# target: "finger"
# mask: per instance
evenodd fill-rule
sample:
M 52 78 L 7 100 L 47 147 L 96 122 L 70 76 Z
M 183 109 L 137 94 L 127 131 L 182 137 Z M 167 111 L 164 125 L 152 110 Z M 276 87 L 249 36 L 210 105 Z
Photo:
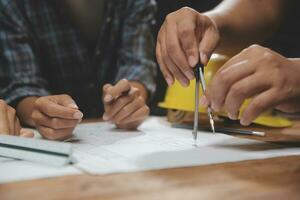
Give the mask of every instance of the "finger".
M 203 94 L 205 95 L 202 95 L 199 101 L 199 104 L 204 107 L 208 107 L 210 104 L 208 99 L 209 99 L 207 96 L 207 94 Z
M 23 137 L 29 137 L 30 138 L 34 137 L 34 135 L 33 131 L 25 129 L 21 129 L 20 132 L 20 136 Z
M 180 40 L 180 42 L 186 57 L 190 66 L 193 67 L 197 64 L 199 60 L 198 45 L 196 33 L 196 23 L 195 21 L 187 20 L 181 20 L 177 25 L 177 30 Z M 177 34 L 172 33 L 175 35 Z
M 20 125 L 19 119 L 15 116 L 15 122 L 14 127 L 15 133 L 16 135 L 20 135 L 21 126 Z
M 51 140 L 64 140 L 70 138 L 72 135 L 72 131 L 73 133 L 74 128 L 61 129 L 57 130 L 52 129 L 47 127 L 41 126 L 40 126 L 37 128 L 38 130 L 44 138 Z
M 36 101 L 36 105 L 39 110 L 44 114 L 50 117 L 54 117 L 66 119 L 81 119 L 83 116 L 82 112 L 79 111 L 79 110 L 64 106 L 60 105 L 57 103 L 50 100 L 46 98 L 42 98 L 44 99 L 39 99 Z
M 128 117 L 133 113 L 145 105 L 145 102 L 143 98 L 141 97 L 137 97 L 131 102 L 122 108 L 115 116 L 113 120 L 113 121 L 117 123 L 123 120 L 127 117 Z
M 102 89 L 103 93 L 103 95 L 105 95 L 107 90 L 109 87 L 114 87 L 110 84 L 105 84 Z
M 224 66 L 227 68 L 218 73 L 217 71 L 217 73 L 213 79 L 211 84 L 209 88 L 209 95 L 211 103 L 213 110 L 218 111 L 221 109 L 225 102 L 225 99 L 226 95 L 233 84 L 247 76 L 252 75 L 250 74 L 254 73 L 254 69 L 251 65 L 253 64 L 247 60 L 243 60 L 228 66 L 230 67 Z
M 265 79 L 265 78 L 266 77 L 255 74 L 254 75 L 248 76 L 234 84 L 233 85 L 230 89 L 226 97 L 225 104 L 225 109 L 227 110 L 229 118 L 236 120 L 238 117 L 239 110 L 241 106 L 245 99 L 252 97 L 261 92 L 266 90 L 271 85 Z
M 32 114 L 32 118 L 37 125 L 42 126 L 43 126 L 54 129 L 61 129 L 72 128 L 76 126 L 81 120 L 75 119 L 65 119 L 53 117 L 49 117 L 39 112 L 33 112 Z
M 168 53 L 168 54 L 173 62 L 176 66 L 179 66 L 179 68 L 186 77 L 186 78 L 190 80 L 194 79 L 194 73 L 191 67 L 195 67 L 194 66 L 197 61 L 194 55 L 192 55 L 188 49 L 189 56 L 188 58 L 190 59 L 191 63 L 189 64 L 184 52 L 181 47 L 179 39 L 177 34 L 173 34 L 178 32 L 177 31 L 177 24 L 171 21 L 167 23 L 166 24 L 166 46 Z
M 9 134 L 12 135 L 17 135 L 15 131 L 15 127 L 16 113 L 15 109 L 11 108 L 13 107 L 8 106 L 7 109 L 7 114 L 9 125 L 8 123 L 9 129 Z
M 138 110 L 133 113 L 128 117 L 118 123 L 119 124 L 127 124 L 139 121 L 141 121 L 145 120 L 148 116 L 150 111 L 148 105 L 147 107 L 146 105 L 142 107 L 138 109 Z
M 7 104 L 2 100 L 0 100 L 0 134 L 9 134 L 10 132 L 9 127 L 9 123 L 7 113 Z
M 121 79 L 115 86 L 107 87 L 106 89 L 106 93 L 104 97 L 104 102 L 106 103 L 110 102 L 115 99 L 116 99 L 122 95 L 124 93 L 129 91 L 131 87 L 131 86 L 128 80 L 124 79 Z
M 78 109 L 78 107 L 74 100 L 68 95 L 64 94 L 62 95 L 57 95 L 55 96 L 56 100 L 56 102 L 60 105 L 71 108 L 76 109 Z
M 162 58 L 161 50 L 161 46 L 159 42 L 158 42 L 156 46 L 156 56 L 158 63 L 160 67 L 160 69 L 169 87 L 170 86 L 173 84 L 174 80 L 174 79 L 171 73 L 168 69 Z
M 122 129 L 134 130 L 138 128 L 137 127 L 144 121 L 142 119 L 141 121 L 131 122 L 133 123 L 121 124 L 116 124 L 117 128 Z
M 105 120 L 105 121 L 113 119 L 116 114 L 125 106 L 134 100 L 135 96 L 135 92 L 133 92 L 130 94 L 125 96 L 121 96 L 118 100 L 109 105 L 105 106 L 105 112 L 103 116 L 103 120 Z
M 241 120 L 240 121 L 242 125 L 246 126 L 250 125 L 250 123 L 256 119 L 259 115 L 260 114 L 270 108 L 274 107 L 280 100 L 284 98 L 285 97 L 279 97 L 280 92 L 279 92 L 274 89 L 270 89 L 272 90 L 268 90 L 258 95 L 252 99 L 250 103 L 246 108 L 242 114 Z
M 213 52 L 216 48 L 218 44 L 219 40 L 219 37 L 218 30 L 214 29 L 216 28 L 212 26 L 210 26 L 205 32 L 200 43 L 199 48 L 201 63 L 205 65 L 207 65 L 208 61 L 211 56 Z
M 166 48 L 166 44 L 164 43 L 162 43 L 161 46 L 161 51 L 163 60 L 166 65 L 168 69 L 176 79 L 180 82 L 182 86 L 187 87 L 189 85 L 189 81 L 182 72 L 173 62 L 169 56 Z M 166 41 L 166 38 L 165 39 Z

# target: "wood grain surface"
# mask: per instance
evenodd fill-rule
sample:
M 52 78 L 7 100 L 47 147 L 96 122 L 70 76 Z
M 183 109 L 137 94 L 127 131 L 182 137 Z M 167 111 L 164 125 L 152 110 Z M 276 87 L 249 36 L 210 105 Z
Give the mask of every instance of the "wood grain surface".
M 180 199 L 184 200 L 193 199 L 197 200 L 202 199 L 231 199 L 229 200 L 242 199 L 250 200 L 257 199 L 278 199 L 293 200 L 300 199 L 300 156 L 292 156 L 260 160 L 250 161 L 194 167 L 162 170 L 143 172 L 108 175 L 102 176 L 80 175 L 21 182 L 9 184 L 0 185 L 0 200 L 7 200 L 9 199 L 14 200 L 21 199 L 25 200 L 40 199 L 46 200 L 51 199 L 97 199 L 114 200 L 121 199 L 125 200 L 158 199 L 166 200 L 171 199 Z

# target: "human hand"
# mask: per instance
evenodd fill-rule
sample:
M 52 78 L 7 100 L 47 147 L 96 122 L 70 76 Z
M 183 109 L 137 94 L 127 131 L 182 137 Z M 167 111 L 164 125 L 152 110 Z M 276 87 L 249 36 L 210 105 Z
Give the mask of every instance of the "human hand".
M 268 109 L 285 105 L 289 102 L 294 103 L 295 99 L 300 97 L 300 67 L 290 60 L 269 49 L 256 45 L 252 45 L 235 56 L 222 66 L 214 77 L 205 94 L 200 101 L 202 105 L 206 106 L 211 105 L 214 111 L 220 111 L 223 106 L 228 113 L 228 116 L 232 119 L 237 119 L 239 114 L 239 110 L 244 100 L 248 98 L 252 98 L 251 102 L 242 113 L 240 121 L 242 125 L 248 125 L 262 113 Z M 300 108 L 300 103 L 298 100 L 298 111 Z
M 188 86 L 190 80 L 194 79 L 194 74 L 192 68 L 198 63 L 199 59 L 201 63 L 206 65 L 212 53 L 215 49 L 218 43 L 220 38 L 218 29 L 214 21 L 207 16 L 199 13 L 191 8 L 185 7 L 172 13 L 168 14 L 158 34 L 156 48 L 156 56 L 162 73 L 169 86 L 173 84 L 175 78 L 184 86 Z
M 140 94 L 140 90 L 137 88 L 132 86 L 128 80 L 122 78 L 116 85 L 106 84 L 103 87 L 103 100 L 105 112 L 103 116 L 103 120 L 107 121 L 111 121 L 116 124 L 117 128 L 132 129 L 136 129 L 144 120 L 149 114 L 149 109 L 145 102 L 144 98 Z
M 23 129 L 22 128 L 20 124 L 19 119 L 17 118 L 15 109 L 8 105 L 7 105 L 5 101 L 1 100 L 0 101 L 0 134 L 5 134 L 19 136 L 29 137 L 33 137 L 34 136 L 33 132 L 29 130 Z
M 74 129 L 78 123 L 82 120 L 83 114 L 78 108 L 75 102 L 70 96 L 66 95 L 55 95 L 51 96 L 40 97 L 36 100 L 34 104 L 34 108 L 32 112 L 31 117 L 37 129 L 41 134 L 44 138 L 52 140 L 61 140 L 69 138 L 71 136 Z

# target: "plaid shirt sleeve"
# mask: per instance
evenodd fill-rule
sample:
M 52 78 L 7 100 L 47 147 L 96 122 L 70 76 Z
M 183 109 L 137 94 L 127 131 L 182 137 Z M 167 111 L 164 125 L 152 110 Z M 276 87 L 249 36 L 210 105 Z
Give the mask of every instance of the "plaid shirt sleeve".
M 42 96 L 50 94 L 45 88 L 46 86 L 46 81 L 41 77 L 38 65 L 30 42 L 32 37 L 29 33 L 24 17 L 15 1 L 5 0 L 1 0 L 0 3 L 0 65 L 0 97 L 2 98 L 11 104 L 22 99 L 23 98 L 29 96 Z
M 137 81 L 143 84 L 147 89 L 151 97 L 155 91 L 155 78 L 157 73 L 157 69 L 156 65 L 154 61 L 154 42 L 151 30 L 154 22 L 154 18 L 156 7 L 155 1 L 151 0 L 136 0 L 134 1 L 128 1 L 131 3 L 128 4 L 122 38 L 122 48 L 120 54 L 118 65 L 119 65 L 119 69 L 117 73 L 115 81 L 125 78 L 132 81 Z

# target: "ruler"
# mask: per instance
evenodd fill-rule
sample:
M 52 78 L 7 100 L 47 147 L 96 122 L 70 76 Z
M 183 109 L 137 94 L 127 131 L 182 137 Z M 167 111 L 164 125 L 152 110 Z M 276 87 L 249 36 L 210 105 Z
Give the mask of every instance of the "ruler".
M 44 140 L 40 139 L 19 137 L 19 136 L 0 135 L 0 156 L 28 161 L 35 162 L 58 167 L 64 166 L 72 163 L 75 161 L 72 156 L 72 148 L 71 144 L 61 142 Z

